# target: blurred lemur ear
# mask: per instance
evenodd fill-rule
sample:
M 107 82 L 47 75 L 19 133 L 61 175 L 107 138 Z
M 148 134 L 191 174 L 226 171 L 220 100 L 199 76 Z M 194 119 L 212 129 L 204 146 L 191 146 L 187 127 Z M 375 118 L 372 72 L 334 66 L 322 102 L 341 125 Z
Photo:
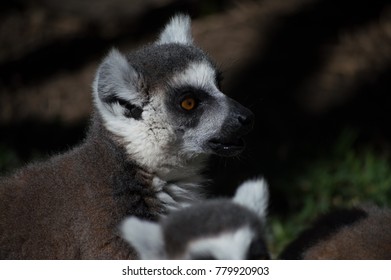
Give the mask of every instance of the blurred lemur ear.
M 127 117 L 140 118 L 142 111 L 142 105 L 144 101 L 142 96 L 139 91 L 141 80 L 141 75 L 133 68 L 124 55 L 115 49 L 112 49 L 103 61 L 97 72 L 94 83 L 94 99 L 100 110 L 104 113 L 108 112 L 115 115 L 124 115 Z
M 164 251 L 164 243 L 163 236 L 160 225 L 157 223 L 142 220 L 134 217 L 127 218 L 121 225 L 120 229 L 122 236 L 130 245 L 134 247 L 139 255 L 140 259 L 147 260 L 156 260 L 167 259 Z
M 172 18 L 161 33 L 157 42 L 157 44 L 179 43 L 180 44 L 190 45 L 194 42 L 191 33 L 191 21 L 190 17 L 186 15 L 178 14 Z
M 254 180 L 249 180 L 243 183 L 239 186 L 233 199 L 234 202 L 241 205 L 246 208 L 256 213 L 261 219 L 265 219 L 267 214 L 267 210 L 269 197 L 268 186 L 264 179 L 258 179 Z

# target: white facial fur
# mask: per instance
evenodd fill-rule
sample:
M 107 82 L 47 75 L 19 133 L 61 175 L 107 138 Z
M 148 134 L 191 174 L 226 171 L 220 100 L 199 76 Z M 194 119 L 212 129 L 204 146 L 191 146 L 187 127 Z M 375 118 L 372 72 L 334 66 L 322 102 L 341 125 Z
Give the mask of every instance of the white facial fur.
M 245 259 L 250 244 L 255 234 L 253 232 L 249 227 L 243 227 L 245 228 L 240 228 L 234 231 L 224 232 L 216 236 L 203 238 L 193 241 L 189 244 L 185 255 L 180 258 L 183 259 L 191 259 L 195 256 L 211 256 L 215 259 L 223 260 L 234 259 L 238 260 L 241 259 Z

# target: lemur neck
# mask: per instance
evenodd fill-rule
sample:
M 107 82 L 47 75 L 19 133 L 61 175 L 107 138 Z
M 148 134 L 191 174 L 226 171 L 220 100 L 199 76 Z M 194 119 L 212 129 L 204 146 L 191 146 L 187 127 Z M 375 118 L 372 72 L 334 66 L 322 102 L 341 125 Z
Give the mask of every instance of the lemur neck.
M 154 158 L 153 163 L 149 164 L 141 160 L 139 160 L 135 157 L 127 152 L 127 146 L 132 145 L 132 143 L 126 143 L 118 136 L 111 132 L 106 128 L 103 120 L 99 113 L 95 112 L 92 119 L 91 128 L 89 132 L 89 138 L 98 144 L 104 144 L 106 148 L 117 155 L 122 160 L 131 162 L 150 174 L 157 176 L 161 179 L 166 181 L 197 180 L 201 180 L 202 174 L 209 158 L 207 155 L 201 155 L 193 156 L 190 158 L 185 159 L 179 155 L 175 155 L 175 151 L 164 157 L 161 156 Z M 174 163 L 168 160 L 170 154 L 177 159 Z
M 120 202 L 128 205 L 127 215 L 134 215 L 133 210 L 136 203 L 138 208 L 146 208 L 139 213 L 150 212 L 151 218 L 156 215 L 163 215 L 172 210 L 184 207 L 203 198 L 202 186 L 205 181 L 201 174 L 204 162 L 204 158 L 195 158 L 190 162 L 188 166 L 182 166 L 174 168 L 167 167 L 160 170 L 152 170 L 133 161 L 122 146 L 120 141 L 116 139 L 114 135 L 105 128 L 99 116 L 95 115 L 93 121 L 88 138 L 90 149 L 95 150 L 94 155 L 98 154 L 96 161 L 103 161 L 107 169 L 106 173 L 110 178 L 108 179 L 113 190 L 113 194 Z M 148 209 L 151 211 L 144 211 Z

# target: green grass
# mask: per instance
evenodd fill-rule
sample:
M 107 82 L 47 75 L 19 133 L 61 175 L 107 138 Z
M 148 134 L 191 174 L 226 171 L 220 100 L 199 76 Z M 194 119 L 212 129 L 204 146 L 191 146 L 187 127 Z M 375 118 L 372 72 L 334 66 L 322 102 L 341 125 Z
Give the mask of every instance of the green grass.
M 284 188 L 289 199 L 289 215 L 281 216 L 271 216 L 269 220 L 271 241 L 271 250 L 274 255 L 278 254 L 286 244 L 296 236 L 301 231 L 308 226 L 311 221 L 320 214 L 334 208 L 354 206 L 361 203 L 374 203 L 381 206 L 391 205 L 391 168 L 389 156 L 379 154 L 372 147 L 354 148 L 355 136 L 351 131 L 347 131 L 337 140 L 331 152 L 309 163 L 300 174 L 296 174 L 286 181 Z

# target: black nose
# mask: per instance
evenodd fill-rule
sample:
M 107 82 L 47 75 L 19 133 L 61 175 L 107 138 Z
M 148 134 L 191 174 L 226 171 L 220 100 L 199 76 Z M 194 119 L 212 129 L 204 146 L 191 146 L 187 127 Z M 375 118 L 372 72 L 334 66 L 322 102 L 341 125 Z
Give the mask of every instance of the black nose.
M 237 135 L 244 135 L 251 131 L 253 127 L 255 118 L 253 113 L 250 110 L 243 106 L 239 103 L 231 99 L 230 100 L 230 114 L 226 124 L 226 132 L 229 131 Z
M 240 133 L 245 134 L 247 134 L 253 128 L 254 122 L 254 115 L 251 111 L 244 107 L 242 107 L 238 114 L 237 118 L 241 127 L 239 130 L 240 130 Z
M 250 110 L 246 115 L 242 115 L 238 116 L 239 123 L 244 126 L 248 126 L 252 127 L 254 122 L 254 115 Z

